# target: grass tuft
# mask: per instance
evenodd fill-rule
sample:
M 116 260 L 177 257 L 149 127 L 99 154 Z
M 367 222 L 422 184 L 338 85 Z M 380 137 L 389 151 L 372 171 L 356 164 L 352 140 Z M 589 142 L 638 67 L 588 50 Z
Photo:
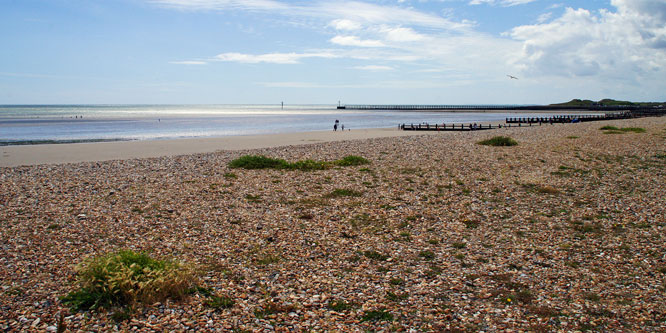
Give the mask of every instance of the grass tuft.
M 331 300 L 328 304 L 328 308 L 332 310 L 337 312 L 341 312 L 352 309 L 354 306 L 354 304 L 343 300 Z
M 246 155 L 238 158 L 230 162 L 229 165 L 230 168 L 257 169 L 284 169 L 288 168 L 289 163 L 282 159 L 277 159 L 259 155 Z
M 193 286 L 196 280 L 192 270 L 174 261 L 154 259 L 144 253 L 139 253 L 129 250 L 123 250 L 86 260 L 76 267 L 78 290 L 73 291 L 61 299 L 64 303 L 76 310 L 95 310 L 101 308 L 109 309 L 115 307 L 130 308 L 139 303 L 149 304 L 169 298 L 174 299 L 182 299 Z
M 604 131 L 604 134 L 622 134 L 627 132 L 640 133 L 645 133 L 646 131 L 644 128 L 630 127 L 619 128 L 614 126 L 604 126 L 599 129 Z
M 329 198 L 346 197 L 359 197 L 363 195 L 363 193 L 361 192 L 356 191 L 348 189 L 335 189 L 330 193 L 325 196 L 325 197 Z
M 232 307 L 236 303 L 235 302 L 232 298 L 225 296 L 216 295 L 212 295 L 203 303 L 207 306 L 216 309 L 227 309 Z
M 340 166 L 355 166 L 368 164 L 371 162 L 370 161 L 362 157 L 353 155 L 349 155 L 339 160 L 333 162 L 333 164 Z
M 370 311 L 365 311 L 361 319 L 361 321 L 391 321 L 393 320 L 393 316 L 390 312 L 383 310 L 372 310 Z
M 478 142 L 478 144 L 482 145 L 495 146 L 513 146 L 518 145 L 517 141 L 509 137 L 500 136 L 496 136 L 496 137 Z
M 368 250 L 363 252 L 363 255 L 370 259 L 380 261 L 384 261 L 390 257 L 387 255 L 382 254 L 374 250 Z
M 312 160 L 310 159 L 290 163 L 285 160 L 281 159 L 272 158 L 260 155 L 244 155 L 230 162 L 228 166 L 231 168 L 256 169 L 275 169 L 298 170 L 305 171 L 320 170 L 324 170 L 334 166 L 354 166 L 368 164 L 371 162 L 363 157 L 350 155 L 338 160 L 330 162 Z
M 435 258 L 435 253 L 429 250 L 419 251 L 419 257 L 423 258 L 427 260 L 431 260 Z

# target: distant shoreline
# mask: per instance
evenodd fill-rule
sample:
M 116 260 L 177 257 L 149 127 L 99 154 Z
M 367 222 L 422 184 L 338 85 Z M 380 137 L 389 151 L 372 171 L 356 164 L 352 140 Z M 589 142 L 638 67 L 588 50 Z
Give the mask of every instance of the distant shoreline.
M 121 139 L 78 139 L 74 140 L 28 140 L 6 141 L 0 141 L 0 146 L 15 146 L 38 145 L 66 144 L 89 143 L 114 142 L 121 141 L 133 141 L 135 140 Z
M 0 167 L 11 167 L 50 164 L 57 164 L 131 159 L 136 158 L 148 158 L 213 152 L 223 150 L 238 150 L 255 149 L 351 140 L 401 136 L 422 135 L 424 133 L 402 131 L 396 128 L 355 129 L 344 131 L 318 131 L 253 135 L 244 135 L 216 137 L 152 140 L 136 140 L 96 142 L 51 144 L 0 146 Z

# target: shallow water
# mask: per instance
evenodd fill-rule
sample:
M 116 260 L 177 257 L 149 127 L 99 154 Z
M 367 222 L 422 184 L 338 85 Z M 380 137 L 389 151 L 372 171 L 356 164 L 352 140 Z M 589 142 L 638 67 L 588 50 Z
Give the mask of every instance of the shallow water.
M 503 120 L 507 117 L 514 117 L 518 113 L 450 112 L 375 111 L 336 110 L 335 105 L 288 105 L 283 108 L 279 105 L 55 105 L 51 106 L 0 106 L 0 144 L 27 143 L 42 141 L 62 142 L 70 141 L 125 140 L 142 140 L 262 134 L 326 130 L 332 130 L 336 119 L 348 129 L 397 127 L 401 123 L 413 124 L 424 123 L 462 123 L 475 122 L 484 123 Z M 520 116 L 529 117 L 546 116 L 542 113 L 520 113 Z

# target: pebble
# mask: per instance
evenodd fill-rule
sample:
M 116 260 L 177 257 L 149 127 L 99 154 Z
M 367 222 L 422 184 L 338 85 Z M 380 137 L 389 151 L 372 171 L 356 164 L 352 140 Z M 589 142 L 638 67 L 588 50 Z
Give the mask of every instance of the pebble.
M 231 309 L 210 309 L 201 295 L 146 306 L 129 321 L 116 324 L 104 312 L 68 313 L 64 321 L 70 331 L 128 330 L 153 331 L 309 330 L 322 331 L 583 331 L 666 331 L 665 259 L 666 173 L 666 117 L 568 125 L 562 124 L 473 132 L 432 133 L 416 136 L 362 140 L 145 159 L 7 168 L 0 169 L 0 274 L 3 278 L 0 299 L 0 328 L 9 331 L 53 330 L 51 319 L 66 308 L 57 299 L 72 290 L 75 280 L 74 267 L 88 257 L 125 247 L 193 264 L 203 273 L 198 283 L 237 302 Z M 357 154 L 372 161 L 369 165 L 313 171 L 259 170 L 228 169 L 228 161 L 246 154 L 259 154 L 293 161 L 309 159 L 330 161 Z M 520 143 L 514 147 L 486 147 L 475 143 L 494 135 L 508 135 Z M 599 126 L 644 127 L 648 133 L 603 134 Z M 394 320 L 367 320 L 364 315 L 390 313 Z M 336 189 L 355 190 L 360 196 L 332 196 Z

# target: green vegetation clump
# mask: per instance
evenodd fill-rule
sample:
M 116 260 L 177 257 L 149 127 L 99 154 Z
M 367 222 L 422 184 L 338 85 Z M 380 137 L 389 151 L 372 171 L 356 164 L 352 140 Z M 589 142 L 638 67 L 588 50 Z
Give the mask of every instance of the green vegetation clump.
M 363 252 L 363 255 L 370 259 L 380 261 L 384 261 L 390 257 L 388 255 L 384 255 L 374 250 L 368 250 Z
M 435 258 L 435 254 L 431 251 L 429 250 L 419 251 L 419 257 L 421 257 L 427 260 L 431 260 Z
M 620 129 L 620 130 L 624 132 L 645 133 L 647 131 L 643 128 L 633 127 L 625 127 Z
M 118 307 L 128 309 L 139 303 L 149 304 L 159 301 L 163 301 L 168 298 L 177 299 L 183 298 L 194 285 L 196 280 L 192 270 L 175 261 L 154 259 L 144 253 L 138 253 L 131 250 L 123 250 L 87 260 L 76 267 L 78 289 L 63 297 L 62 301 L 76 310 L 95 310 L 101 308 L 111 308 Z
M 343 300 L 331 300 L 328 304 L 328 308 L 332 310 L 337 312 L 341 312 L 352 309 L 354 306 L 354 304 Z
M 620 128 L 613 126 L 611 126 L 607 125 L 600 128 L 600 130 L 604 130 L 604 134 L 621 134 L 629 132 L 638 133 L 644 133 L 647 131 L 643 128 L 631 127 L 626 127 Z
M 229 165 L 230 168 L 257 169 L 285 169 L 289 167 L 289 163 L 282 159 L 277 159 L 259 155 L 246 155 L 238 158 L 230 162 Z
M 371 161 L 359 156 L 350 155 L 338 160 L 330 162 L 322 161 L 317 161 L 309 159 L 291 163 L 284 160 L 258 155 L 245 155 L 230 162 L 228 166 L 231 168 L 256 169 L 274 169 L 297 170 L 305 171 L 320 170 L 324 170 L 334 166 L 355 166 L 369 164 Z
M 496 137 L 478 142 L 478 144 L 482 145 L 495 146 L 513 146 L 518 145 L 517 141 L 509 137 L 500 136 L 496 136 Z
M 361 321 L 391 321 L 393 320 L 393 316 L 390 312 L 383 310 L 372 310 L 370 311 L 365 311 L 361 319 Z
M 204 303 L 207 306 L 216 309 L 227 309 L 232 307 L 235 303 L 235 301 L 229 297 L 225 296 L 215 295 L 210 295 L 209 299 L 205 300 Z
M 361 192 L 356 191 L 348 189 L 336 189 L 330 193 L 325 196 L 329 198 L 342 197 L 359 197 L 363 195 L 363 193 Z

